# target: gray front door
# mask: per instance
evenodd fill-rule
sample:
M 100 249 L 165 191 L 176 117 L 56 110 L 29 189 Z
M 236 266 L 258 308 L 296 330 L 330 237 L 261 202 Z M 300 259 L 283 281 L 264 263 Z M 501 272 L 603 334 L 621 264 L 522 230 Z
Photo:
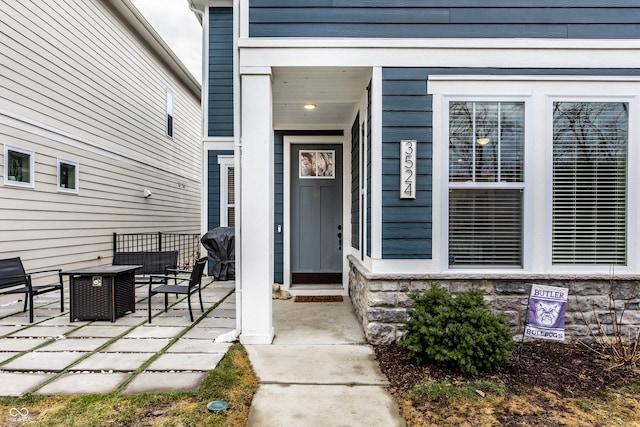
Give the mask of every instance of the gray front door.
M 333 144 L 293 144 L 291 152 L 291 284 L 342 283 L 342 241 L 343 237 L 342 216 L 342 146 Z

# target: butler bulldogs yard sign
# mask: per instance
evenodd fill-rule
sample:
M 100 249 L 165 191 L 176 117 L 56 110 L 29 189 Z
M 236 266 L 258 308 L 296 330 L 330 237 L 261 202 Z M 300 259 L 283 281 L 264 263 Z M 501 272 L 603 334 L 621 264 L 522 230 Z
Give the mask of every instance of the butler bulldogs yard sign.
M 525 327 L 524 335 L 530 337 L 542 339 L 560 340 L 564 340 L 564 321 L 567 302 L 568 289 L 564 288 L 554 287 L 532 284 L 527 319 L 527 323 Z

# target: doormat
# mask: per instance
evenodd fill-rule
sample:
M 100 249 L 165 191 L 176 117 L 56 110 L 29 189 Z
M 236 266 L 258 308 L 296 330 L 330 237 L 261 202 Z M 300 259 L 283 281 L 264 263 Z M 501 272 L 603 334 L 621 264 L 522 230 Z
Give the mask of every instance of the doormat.
M 340 295 L 298 295 L 294 297 L 294 302 L 342 302 L 344 298 Z

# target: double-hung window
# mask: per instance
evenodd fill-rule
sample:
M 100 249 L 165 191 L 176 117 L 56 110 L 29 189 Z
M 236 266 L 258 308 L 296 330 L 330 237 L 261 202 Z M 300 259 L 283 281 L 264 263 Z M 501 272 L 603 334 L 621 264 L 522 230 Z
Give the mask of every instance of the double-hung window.
M 624 102 L 553 102 L 553 150 L 552 261 L 554 265 L 625 265 L 627 261 L 627 192 L 629 104 Z
M 450 267 L 521 267 L 523 263 L 523 206 L 524 174 L 525 102 L 473 101 L 449 101 L 448 116 L 449 137 L 448 160 L 449 179 L 448 212 L 448 251 Z
M 235 227 L 235 173 L 233 156 L 220 155 L 218 158 L 218 163 L 220 167 L 220 226 Z

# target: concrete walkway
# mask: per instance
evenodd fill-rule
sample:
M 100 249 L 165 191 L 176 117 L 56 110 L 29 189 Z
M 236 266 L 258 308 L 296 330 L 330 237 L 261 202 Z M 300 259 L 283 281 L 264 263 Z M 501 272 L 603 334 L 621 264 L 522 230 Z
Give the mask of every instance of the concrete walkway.
M 406 422 L 400 417 L 397 405 L 388 391 L 388 384 L 375 359 L 373 350 L 365 341 L 361 325 L 357 321 L 348 297 L 345 302 L 325 303 L 297 303 L 292 300 L 273 300 L 273 320 L 276 336 L 272 345 L 246 345 L 251 364 L 260 382 L 259 388 L 253 400 L 249 417 L 249 427 L 323 427 L 327 426 L 364 427 L 383 427 L 404 426 Z
M 202 291 L 205 314 L 200 313 L 197 293 L 192 300 L 195 322 L 190 321 L 186 299 L 169 296 L 170 310 L 165 314 L 163 295 L 155 296 L 152 301 L 153 321 L 148 323 L 147 298 L 148 287 L 144 285 L 136 289 L 136 311 L 119 318 L 113 323 L 106 321 L 70 321 L 68 292 L 66 288 L 65 312 L 60 314 L 58 293 L 47 293 L 36 298 L 34 323 L 28 323 L 28 313 L 22 313 L 22 303 L 15 300 L 16 296 L 2 296 L 0 302 L 0 396 L 19 396 L 29 393 L 47 395 L 106 393 L 116 391 L 127 394 L 168 391 L 196 391 L 209 372 L 215 368 L 226 352 L 230 344 L 220 344 L 212 342 L 216 337 L 235 328 L 235 294 L 225 298 L 235 287 L 234 282 L 213 282 L 205 277 L 202 283 L 209 283 Z

